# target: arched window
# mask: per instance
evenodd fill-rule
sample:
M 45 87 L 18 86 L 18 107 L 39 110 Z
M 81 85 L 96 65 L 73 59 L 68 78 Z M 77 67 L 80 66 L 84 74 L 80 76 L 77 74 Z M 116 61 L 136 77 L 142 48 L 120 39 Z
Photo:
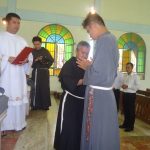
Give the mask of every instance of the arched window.
M 141 36 L 137 35 L 139 34 L 134 33 L 130 32 L 132 33 L 126 33 L 121 36 L 118 41 L 119 55 L 120 53 L 119 62 L 119 70 L 123 72 L 127 71 L 126 70 L 126 63 L 128 62 L 132 62 L 134 65 L 134 69 L 133 71 L 138 73 L 140 75 L 141 79 L 144 79 L 145 71 L 145 64 L 146 48 L 145 43 Z
M 54 63 L 50 69 L 50 75 L 58 75 L 60 71 L 60 70 L 65 62 L 72 57 L 73 53 L 74 41 L 73 37 L 71 33 L 68 29 L 61 25 L 57 24 L 51 24 L 44 27 L 39 31 L 38 36 L 42 38 L 42 47 L 44 47 L 49 50 L 50 53 L 54 59 Z

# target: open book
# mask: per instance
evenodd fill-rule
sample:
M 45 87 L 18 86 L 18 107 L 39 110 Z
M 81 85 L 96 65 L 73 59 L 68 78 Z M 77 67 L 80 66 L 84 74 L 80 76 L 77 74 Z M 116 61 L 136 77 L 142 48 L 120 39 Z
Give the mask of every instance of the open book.
M 23 60 L 27 59 L 28 56 L 34 49 L 30 47 L 25 47 L 18 55 L 12 63 L 13 64 L 21 64 L 21 61 L 25 61 Z

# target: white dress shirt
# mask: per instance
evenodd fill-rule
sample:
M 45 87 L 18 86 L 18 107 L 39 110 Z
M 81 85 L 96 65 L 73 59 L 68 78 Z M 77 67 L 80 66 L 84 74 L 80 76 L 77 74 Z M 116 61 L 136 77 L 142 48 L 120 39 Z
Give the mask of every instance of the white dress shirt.
M 124 74 L 123 78 L 123 82 L 122 83 L 127 85 L 129 87 L 127 89 L 123 89 L 123 92 L 128 93 L 136 93 L 136 92 L 139 88 L 139 79 L 137 74 L 132 72 L 131 74 Z

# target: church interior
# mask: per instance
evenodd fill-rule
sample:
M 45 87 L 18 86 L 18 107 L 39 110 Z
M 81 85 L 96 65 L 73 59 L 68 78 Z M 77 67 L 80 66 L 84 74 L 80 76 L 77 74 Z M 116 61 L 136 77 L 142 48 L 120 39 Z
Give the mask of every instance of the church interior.
M 119 55 L 119 71 L 124 73 L 126 70 L 126 63 L 130 61 L 134 64 L 134 70 L 138 75 L 140 79 L 140 87 L 136 95 L 136 112 L 135 129 L 131 132 L 125 132 L 120 128 L 120 150 L 150 150 L 150 74 L 150 70 L 148 66 L 150 66 L 150 59 L 149 61 L 150 53 L 150 19 L 148 19 L 150 15 L 150 0 L 144 0 L 142 1 L 138 0 L 93 0 L 63 0 L 59 1 L 51 0 L 44 0 L 40 1 L 34 0 L 26 1 L 28 0 L 0 0 L 0 21 L 8 12 L 16 12 L 21 18 L 21 23 L 19 32 L 17 33 L 25 39 L 30 47 L 33 47 L 32 40 L 33 36 L 39 36 L 42 40 L 42 47 L 46 47 L 54 59 L 54 63 L 49 70 L 50 86 L 52 105 L 47 111 L 43 110 L 28 110 L 28 113 L 26 117 L 27 121 L 27 126 L 24 130 L 16 132 L 12 131 L 8 131 L 6 135 L 1 137 L 1 150 L 54 150 L 53 146 L 56 123 L 60 97 L 62 92 L 61 86 L 58 80 L 58 76 L 63 64 L 73 56 L 75 55 L 75 50 L 77 43 L 83 40 L 87 41 L 91 46 L 90 56 L 91 56 L 94 48 L 94 42 L 83 28 L 82 25 L 82 21 L 90 11 L 95 11 L 102 16 L 109 31 L 114 34 L 117 40 Z M 122 102 L 120 99 L 120 109 L 118 115 L 118 119 L 121 124 L 123 117 Z M 5 25 L 1 20 L 0 25 L 0 31 L 5 31 Z M 30 94 L 30 87 L 28 87 L 28 94 Z

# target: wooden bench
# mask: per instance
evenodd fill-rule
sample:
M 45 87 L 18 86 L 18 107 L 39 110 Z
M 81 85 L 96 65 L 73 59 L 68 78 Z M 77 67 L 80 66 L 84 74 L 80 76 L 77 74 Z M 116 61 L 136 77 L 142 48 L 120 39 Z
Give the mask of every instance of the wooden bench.
M 141 91 L 138 91 L 136 97 L 136 117 L 140 119 L 149 124 L 150 124 L 150 92 L 146 91 L 142 91 L 144 92 L 142 94 Z
M 137 90 L 136 100 L 136 104 L 135 113 L 137 118 L 149 124 L 150 124 L 150 91 L 148 90 L 144 91 L 140 90 L 138 92 Z M 120 95 L 120 109 L 121 113 L 123 113 L 123 109 L 122 104 L 123 103 L 122 98 L 122 92 Z

